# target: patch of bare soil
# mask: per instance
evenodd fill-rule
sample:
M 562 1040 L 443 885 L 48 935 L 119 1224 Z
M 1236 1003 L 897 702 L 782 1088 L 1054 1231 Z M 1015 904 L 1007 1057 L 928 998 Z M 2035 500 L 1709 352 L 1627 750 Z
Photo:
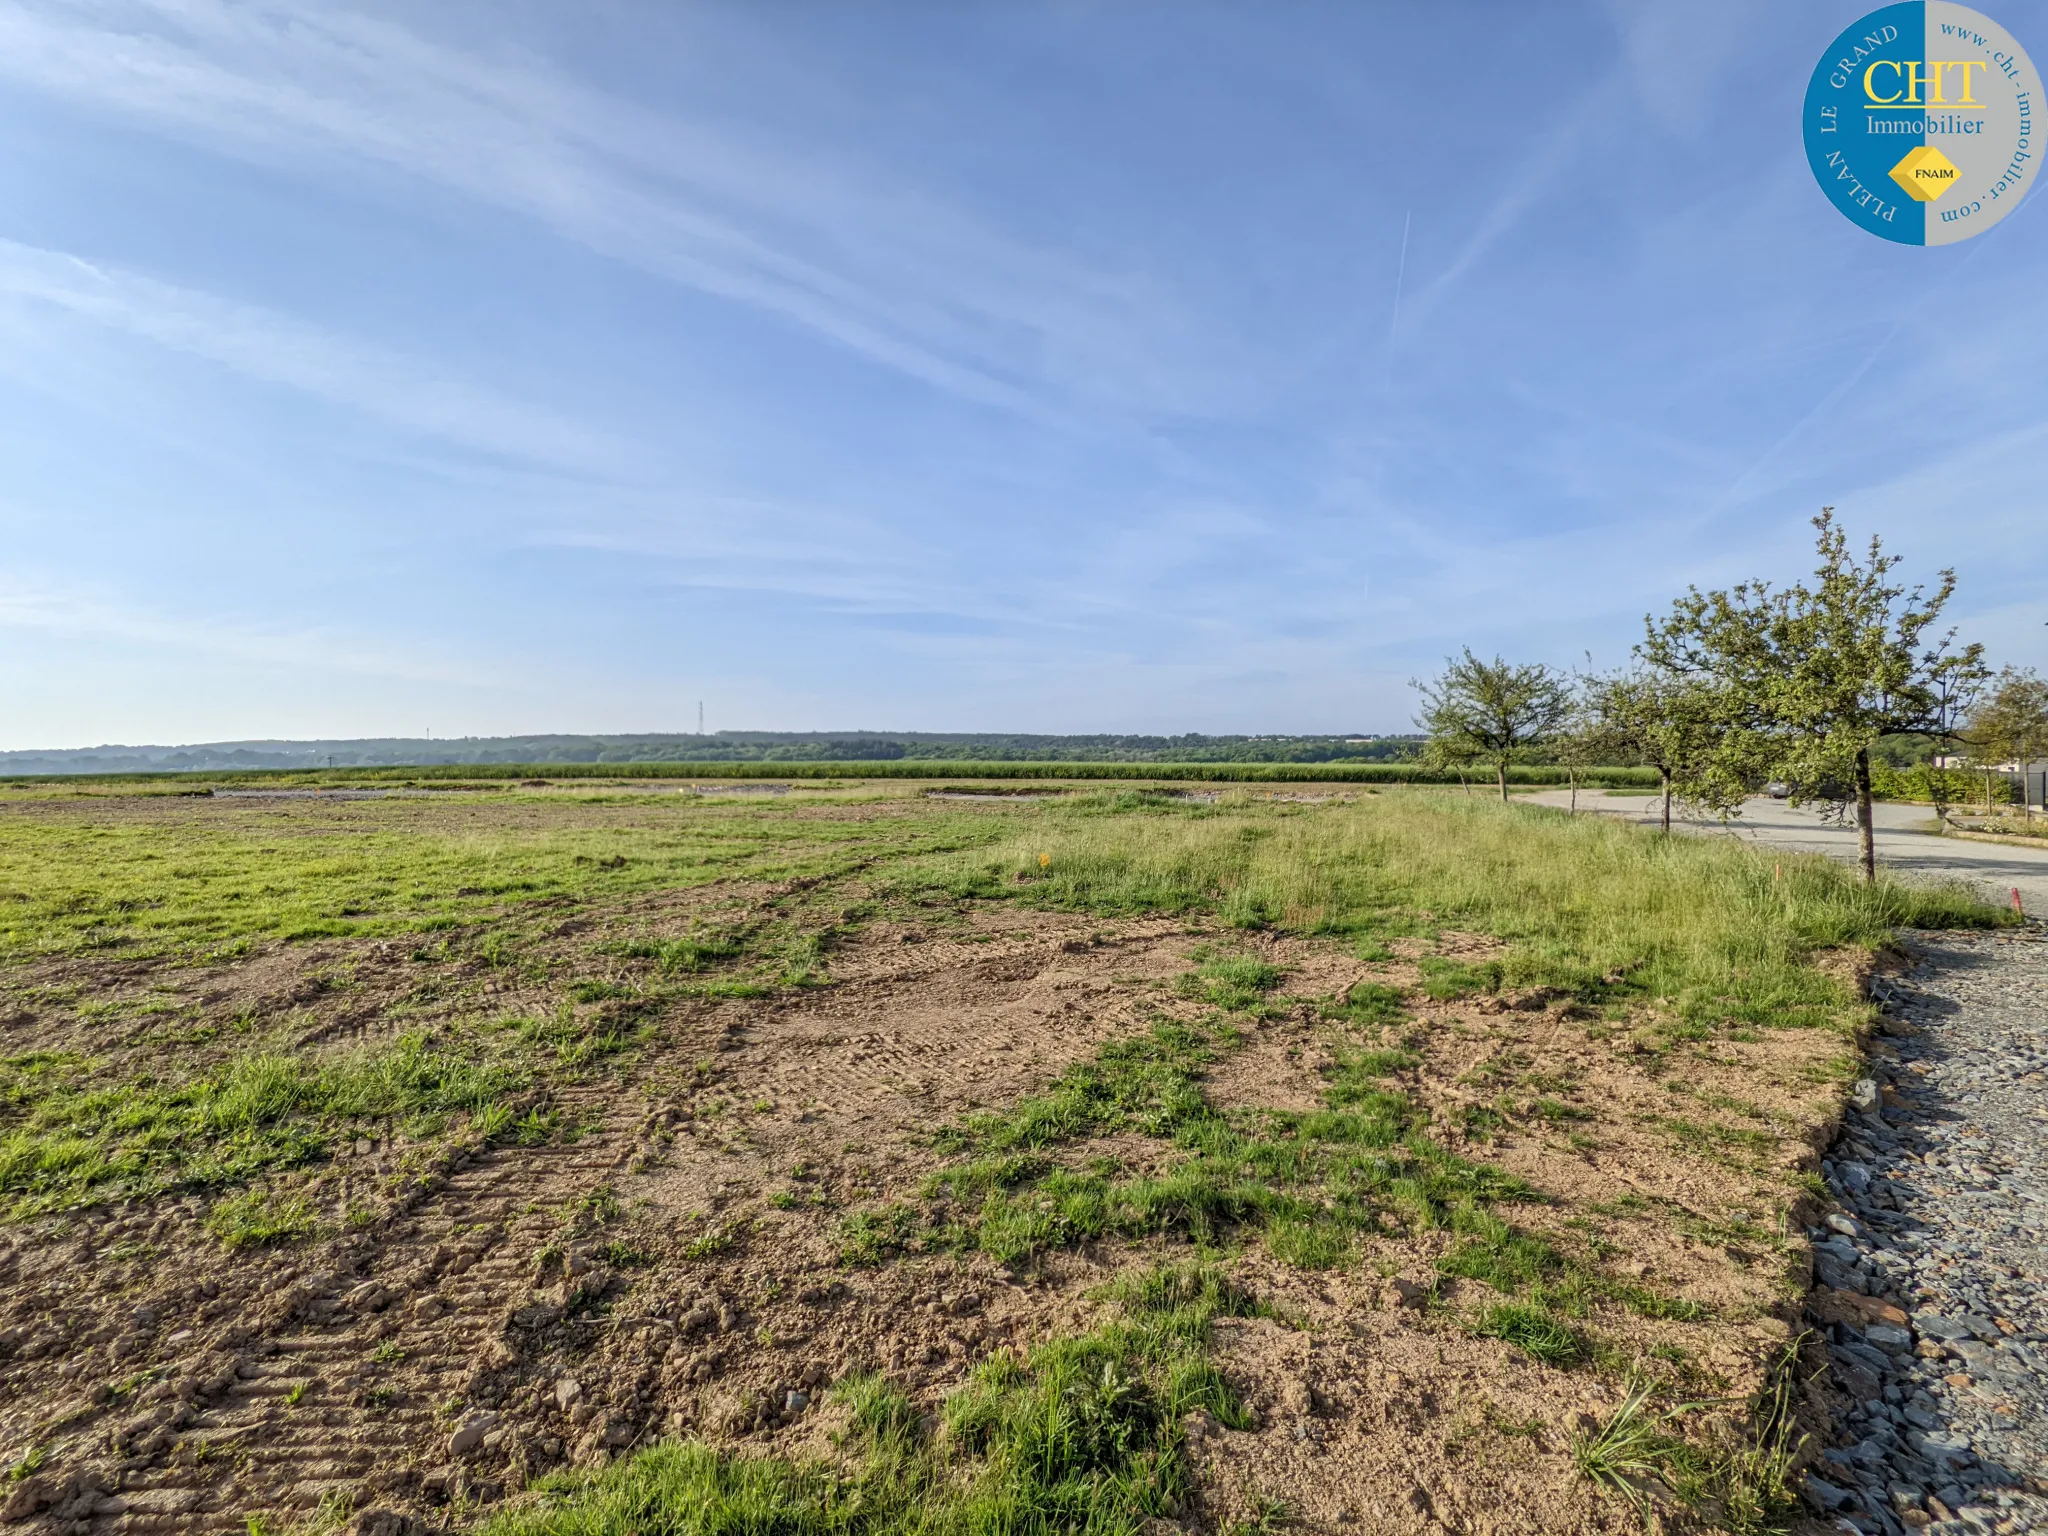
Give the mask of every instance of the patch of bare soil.
M 976 1361 L 1100 1319 L 1102 1282 L 1161 1253 L 1112 1242 L 1005 1270 L 983 1255 L 920 1254 L 864 1269 L 841 1260 L 846 1214 L 906 1197 L 943 1161 L 931 1133 L 976 1108 L 1003 1106 L 1163 1011 L 1201 1012 L 1171 985 L 1216 935 L 1177 921 L 1110 922 L 998 910 L 932 928 L 877 922 L 832 956 L 833 983 L 759 999 L 675 1003 L 627 1071 L 559 1089 L 556 1106 L 583 1134 L 562 1145 L 439 1149 L 430 1163 L 397 1141 L 355 1142 L 318 1176 L 326 1235 L 290 1249 L 226 1252 L 202 1229 L 199 1199 L 87 1212 L 13 1229 L 0 1262 L 0 1439 L 23 1472 L 5 1491 L 0 1519 L 74 1533 L 245 1531 L 248 1519 L 352 1508 L 364 1532 L 460 1528 L 546 1470 L 602 1462 L 662 1436 L 699 1435 L 746 1450 L 830 1453 L 825 1389 L 855 1367 L 877 1368 L 934 1405 Z M 1434 1276 L 1447 1236 L 1374 1238 L 1346 1269 L 1290 1269 L 1253 1243 L 1232 1265 L 1274 1316 L 1222 1322 L 1218 1357 L 1258 1414 L 1251 1431 L 1195 1425 L 1205 1502 L 1186 1523 L 1211 1530 L 1276 1498 L 1309 1530 L 1553 1532 L 1639 1529 L 1627 1506 L 1595 1498 L 1572 1468 L 1570 1434 L 1619 1400 L 1621 1362 L 1654 1357 L 1710 1394 L 1741 1398 L 1793 1332 L 1804 1265 L 1780 1225 L 1792 1172 L 1810 1165 L 1828 1100 L 1819 1066 L 1841 1043 L 1802 1033 L 1654 1049 L 1644 1034 L 1541 996 L 1423 1004 L 1412 957 L 1367 964 L 1326 943 L 1259 940 L 1292 999 L 1214 1064 L 1206 1089 L 1218 1104 L 1313 1107 L 1339 1031 L 1311 1002 L 1368 979 L 1409 989 L 1416 1017 L 1394 1030 L 1421 1061 L 1403 1077 L 1448 1145 L 1515 1170 L 1549 1198 L 1503 1212 L 1610 1275 L 1709 1310 L 1694 1322 L 1601 1309 L 1602 1364 L 1553 1369 L 1462 1326 L 1492 1293 Z M 531 1003 L 515 974 L 422 972 L 396 944 L 270 950 L 218 971 L 49 978 L 114 991 L 176 986 L 202 1022 L 243 1011 L 302 1020 L 305 1041 L 348 1041 L 437 1011 Z M 1141 1167 L 1169 1149 L 1125 1136 L 1086 1148 Z M 148 1029 L 131 1018 L 89 1042 L 93 1052 L 145 1049 Z M 633 923 L 685 927 L 694 910 L 641 907 Z M 346 1214 L 372 1190 L 383 1214 L 355 1229 Z M 587 956 L 593 932 L 579 924 L 551 941 Z

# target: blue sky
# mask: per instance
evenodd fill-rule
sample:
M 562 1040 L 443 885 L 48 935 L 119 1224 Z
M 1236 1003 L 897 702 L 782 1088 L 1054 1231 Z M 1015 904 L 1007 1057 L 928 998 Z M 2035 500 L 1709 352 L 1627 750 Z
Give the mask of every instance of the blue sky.
M 1958 623 L 2002 662 L 2048 665 L 2047 217 L 2037 196 L 1985 236 L 1945 250 L 1891 246 L 1852 227 L 1813 186 L 1798 138 L 1798 102 L 1820 51 L 1866 4 L 1148 4 L 406 5 L 0 0 L 0 747 L 318 735 L 692 729 L 700 698 L 713 728 L 1317 731 L 1408 728 L 1411 678 L 1462 644 L 1520 659 L 1623 661 L 1642 619 L 1686 586 L 1802 572 L 1821 503 L 1931 571 L 1959 567 Z M 2043 59 L 2048 3 L 1991 7 Z

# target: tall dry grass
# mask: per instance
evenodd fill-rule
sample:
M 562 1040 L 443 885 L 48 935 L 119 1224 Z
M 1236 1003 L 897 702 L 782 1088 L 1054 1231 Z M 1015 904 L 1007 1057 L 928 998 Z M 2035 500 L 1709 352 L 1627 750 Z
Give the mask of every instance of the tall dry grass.
M 1434 927 L 1480 932 L 1508 941 L 1501 979 L 1509 985 L 1554 985 L 1588 993 L 1633 992 L 1673 1001 L 1687 1020 L 1801 1026 L 1839 1017 L 1853 999 L 1810 965 L 1816 951 L 1846 945 L 1880 946 L 1898 927 L 1985 926 L 2004 920 L 1962 888 L 1860 882 L 1850 870 L 1823 857 L 1765 853 L 1729 838 L 1660 835 L 1610 820 L 1445 793 L 1406 791 L 1316 805 L 1276 803 L 1245 794 L 1205 806 L 1127 793 L 1037 808 L 1008 842 L 919 865 L 915 880 L 957 892 L 1111 915 L 1210 911 L 1237 925 L 1336 935 L 1392 934 Z

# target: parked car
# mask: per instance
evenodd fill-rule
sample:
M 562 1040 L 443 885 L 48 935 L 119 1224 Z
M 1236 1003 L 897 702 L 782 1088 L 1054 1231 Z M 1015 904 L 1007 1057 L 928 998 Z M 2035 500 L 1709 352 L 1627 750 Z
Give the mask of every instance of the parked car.
M 1774 799 L 1788 799 L 1791 794 L 1791 786 L 1783 780 L 1771 780 L 1764 787 L 1764 793 Z

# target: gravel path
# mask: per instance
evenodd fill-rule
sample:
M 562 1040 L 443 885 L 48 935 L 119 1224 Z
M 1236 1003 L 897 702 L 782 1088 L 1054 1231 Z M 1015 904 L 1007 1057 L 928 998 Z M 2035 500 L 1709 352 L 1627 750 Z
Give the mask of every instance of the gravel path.
M 2048 934 L 2036 925 L 2015 934 L 1915 936 L 1908 944 L 1915 962 L 1904 976 L 1875 983 L 1888 1020 L 1873 1049 L 1873 1076 L 1857 1085 L 1854 1105 L 1822 1171 L 1845 1211 L 1815 1230 L 1816 1316 L 1826 1318 L 1835 1382 L 1855 1404 L 1808 1480 L 1808 1499 L 1858 1532 L 2048 1531 L 2048 1157 Z

